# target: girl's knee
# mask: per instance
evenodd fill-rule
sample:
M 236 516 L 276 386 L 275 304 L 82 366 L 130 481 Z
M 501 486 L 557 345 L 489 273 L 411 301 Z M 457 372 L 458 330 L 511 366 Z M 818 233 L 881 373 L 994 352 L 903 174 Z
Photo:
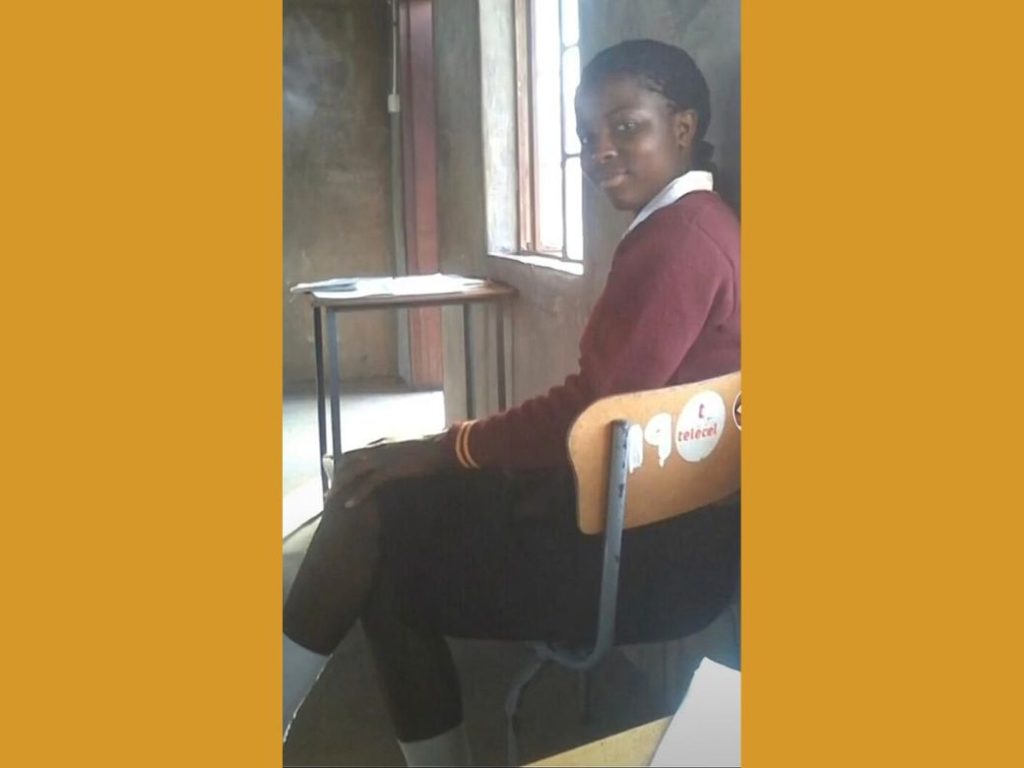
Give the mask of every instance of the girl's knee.
M 323 622 L 318 622 L 316 616 L 306 612 L 290 609 L 286 602 L 283 624 L 284 635 L 299 645 L 313 652 L 326 656 L 332 654 L 342 639 L 327 631 Z
M 323 511 L 321 518 L 321 527 L 326 523 L 336 527 L 377 529 L 380 515 L 377 494 L 372 494 L 353 507 L 346 507 L 347 497 L 341 492 L 336 493 L 332 492 L 325 497 Z

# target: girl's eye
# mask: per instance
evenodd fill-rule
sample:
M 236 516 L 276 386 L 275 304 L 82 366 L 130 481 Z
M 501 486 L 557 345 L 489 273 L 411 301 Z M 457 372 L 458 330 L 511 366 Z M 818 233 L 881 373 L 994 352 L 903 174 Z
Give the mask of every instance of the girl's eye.
M 615 126 L 617 132 L 623 133 L 627 133 L 633 131 L 637 127 L 637 123 L 632 120 L 626 120 L 619 123 Z

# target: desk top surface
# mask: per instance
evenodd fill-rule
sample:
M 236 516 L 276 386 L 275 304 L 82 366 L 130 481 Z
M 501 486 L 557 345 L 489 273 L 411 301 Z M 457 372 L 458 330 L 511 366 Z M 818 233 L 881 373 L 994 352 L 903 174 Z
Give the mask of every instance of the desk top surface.
M 309 290 L 301 291 L 310 295 L 313 306 L 341 310 L 362 309 L 384 307 L 407 307 L 496 301 L 515 295 L 515 289 L 496 281 L 468 278 L 457 275 L 438 274 L 395 277 L 354 278 L 349 290 L 333 291 Z
M 572 749 L 529 764 L 529 765 L 547 768 L 555 766 L 645 766 L 650 764 L 662 737 L 669 725 L 671 719 L 667 717 Z

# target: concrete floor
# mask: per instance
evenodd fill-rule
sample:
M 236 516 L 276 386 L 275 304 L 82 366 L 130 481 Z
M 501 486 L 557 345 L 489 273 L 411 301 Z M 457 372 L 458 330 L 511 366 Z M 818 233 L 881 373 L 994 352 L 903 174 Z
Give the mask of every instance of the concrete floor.
M 674 711 L 686 682 L 681 679 L 672 692 L 662 688 L 653 691 L 646 675 L 617 649 L 592 674 L 592 717 L 588 723 L 580 718 L 578 676 L 560 668 L 546 668 L 526 692 L 520 711 L 520 755 L 525 763 L 652 720 Z M 376 766 L 404 764 L 377 689 L 365 641 L 360 631 L 353 631 L 339 648 L 296 718 L 284 749 L 285 766 Z M 529 655 L 525 647 L 512 643 L 454 640 L 450 643 L 461 676 L 467 729 L 475 761 L 479 765 L 506 765 L 504 700 L 510 680 Z M 318 521 L 298 526 L 318 514 L 320 494 L 315 399 L 311 393 L 302 391 L 286 395 L 284 406 L 284 444 L 285 534 L 284 553 L 285 581 L 290 583 Z M 343 399 L 343 445 L 346 450 L 366 444 L 379 436 L 437 432 L 445 426 L 441 393 L 408 393 L 388 382 L 368 386 L 346 388 Z M 674 677 L 686 677 L 699 660 L 699 653 L 688 663 L 672 665 Z

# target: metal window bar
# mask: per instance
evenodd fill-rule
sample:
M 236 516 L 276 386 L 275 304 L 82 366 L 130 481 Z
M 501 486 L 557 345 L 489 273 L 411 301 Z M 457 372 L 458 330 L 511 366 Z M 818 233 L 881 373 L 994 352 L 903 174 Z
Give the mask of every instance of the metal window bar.
M 562 242 L 561 257 L 566 260 L 576 260 L 569 258 L 569 241 L 568 194 L 567 187 L 568 183 L 567 162 L 570 158 L 579 158 L 581 153 L 570 153 L 566 151 L 566 133 L 568 120 L 566 99 L 565 66 L 566 53 L 573 48 L 579 49 L 578 19 L 577 23 L 577 37 L 575 42 L 567 45 L 564 26 L 565 12 L 565 0 L 559 0 L 559 33 L 560 49 L 559 64 L 560 86 L 560 106 L 561 128 L 560 134 L 561 156 L 562 204 Z M 574 215 L 582 215 L 582 211 L 576 211 Z M 577 5 L 576 13 L 578 17 L 579 10 Z
M 559 39 L 559 55 L 558 59 L 559 75 L 559 108 L 560 123 L 559 140 L 561 159 L 561 225 L 562 232 L 561 255 L 563 259 L 567 256 L 566 181 L 566 149 L 565 134 L 567 126 L 567 120 L 565 104 L 565 74 L 564 67 L 566 51 L 563 20 L 564 10 L 563 0 L 559 0 L 558 17 Z
M 536 27 L 536 0 L 529 0 L 528 35 L 531 80 L 530 85 L 531 100 L 530 105 L 530 130 L 532 139 L 530 150 L 530 165 L 532 224 L 530 252 L 545 256 L 558 258 L 558 254 L 544 249 L 545 244 L 541 236 L 541 177 L 541 165 L 539 157 L 540 133 L 537 115 L 537 105 L 540 98 L 538 92 L 537 40 Z M 562 97 L 562 65 L 559 59 L 559 97 Z M 561 48 L 561 0 L 559 0 L 559 45 Z M 563 190 L 564 188 L 564 168 L 563 170 Z M 560 127 L 562 117 L 560 108 Z

